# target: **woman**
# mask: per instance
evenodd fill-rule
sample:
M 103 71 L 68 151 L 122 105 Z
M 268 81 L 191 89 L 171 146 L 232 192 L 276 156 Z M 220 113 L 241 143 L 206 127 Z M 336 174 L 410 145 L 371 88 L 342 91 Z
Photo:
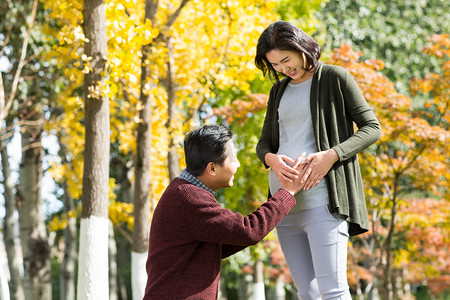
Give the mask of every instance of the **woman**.
M 296 194 L 297 204 L 277 227 L 278 237 L 289 269 L 301 299 L 351 299 L 346 270 L 348 237 L 368 231 L 368 218 L 357 154 L 380 138 L 381 132 L 380 125 L 371 109 L 363 97 L 353 77 L 342 67 L 324 64 L 319 61 L 321 50 L 316 41 L 294 25 L 284 21 L 276 21 L 263 31 L 258 41 L 255 64 L 263 73 L 276 80 L 271 90 L 263 128 L 257 147 L 258 156 L 265 166 L 270 168 L 269 178 L 270 194 L 280 189 L 280 179 L 294 180 L 300 174 L 296 169 L 301 163 L 299 155 L 303 152 L 309 153 L 305 160 L 307 170 L 301 178 L 305 183 L 303 190 Z M 355 133 L 354 122 L 359 127 Z M 287 76 L 280 81 L 279 75 Z

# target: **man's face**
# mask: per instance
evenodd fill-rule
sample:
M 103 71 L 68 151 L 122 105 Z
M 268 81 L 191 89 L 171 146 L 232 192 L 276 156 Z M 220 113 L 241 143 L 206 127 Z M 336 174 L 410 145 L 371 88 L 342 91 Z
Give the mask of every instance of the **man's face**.
M 240 164 L 237 158 L 237 151 L 232 141 L 230 139 L 226 145 L 226 158 L 222 164 L 223 165 L 215 164 L 216 175 L 217 174 L 214 185 L 216 186 L 216 189 L 233 186 L 234 174 L 236 173 L 237 169 L 240 165 Z

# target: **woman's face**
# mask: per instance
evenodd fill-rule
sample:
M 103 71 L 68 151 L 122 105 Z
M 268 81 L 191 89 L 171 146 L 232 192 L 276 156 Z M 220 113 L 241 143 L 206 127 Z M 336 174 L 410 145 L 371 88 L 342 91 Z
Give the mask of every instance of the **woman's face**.
M 287 76 L 291 77 L 291 83 L 295 84 L 300 83 L 310 78 L 314 73 L 306 71 L 302 68 L 306 67 L 307 63 L 304 53 L 299 53 L 295 51 L 274 49 L 266 53 L 266 57 L 269 62 L 277 72 L 285 74 Z

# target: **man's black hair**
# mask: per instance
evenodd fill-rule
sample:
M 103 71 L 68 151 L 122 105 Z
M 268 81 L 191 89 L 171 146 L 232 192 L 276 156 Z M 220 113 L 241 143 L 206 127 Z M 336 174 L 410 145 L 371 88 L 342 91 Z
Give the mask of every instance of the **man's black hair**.
M 223 125 L 218 126 L 214 125 L 205 125 L 188 133 L 184 140 L 184 147 L 186 163 L 186 171 L 195 176 L 201 176 L 209 163 L 212 162 L 222 165 L 227 156 L 226 151 L 226 144 L 232 137 L 232 133 L 229 128 Z

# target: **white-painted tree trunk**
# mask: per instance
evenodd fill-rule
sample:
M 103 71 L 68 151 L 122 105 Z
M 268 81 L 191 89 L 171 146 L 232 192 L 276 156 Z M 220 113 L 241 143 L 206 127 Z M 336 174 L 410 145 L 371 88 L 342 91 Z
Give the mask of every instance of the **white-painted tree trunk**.
M 286 292 L 284 286 L 285 285 L 284 280 L 284 276 L 282 275 L 277 279 L 275 289 L 275 299 L 280 300 L 285 300 L 286 298 Z
M 9 287 L 10 289 L 9 294 L 11 295 L 6 299 L 17 300 L 24 300 L 24 292 L 22 278 L 20 275 L 17 245 L 21 242 L 17 243 L 15 233 L 16 219 L 14 216 L 17 204 L 13 192 L 14 183 L 10 173 L 9 157 L 6 148 L 6 141 L 0 141 L 0 149 L 3 180 L 4 191 L 3 193 L 5 204 L 5 214 L 3 222 L 3 238 L 6 250 L 7 262 L 9 267 L 10 281 Z M 20 263 L 23 269 L 22 261 Z
M 285 300 L 286 298 L 286 293 L 285 288 L 284 277 L 285 276 L 281 275 L 277 278 L 276 282 L 275 287 L 269 291 L 269 292 L 266 299 L 269 300 Z
M 2 241 L 0 241 L 0 300 L 4 300 L 2 299 L 9 300 L 10 298 L 9 288 L 8 281 L 8 276 L 7 271 L 8 265 L 6 259 L 6 253 L 4 250 L 4 245 Z M 1 239 L 2 238 L 4 237 L 0 235 Z
M 82 218 L 80 226 L 80 241 L 79 260 L 77 294 L 77 299 L 82 300 L 87 300 L 108 299 L 109 295 L 108 276 L 108 232 L 109 220 L 105 218 L 91 215 L 89 218 Z
M 84 79 L 84 102 L 85 142 L 82 195 L 82 208 L 80 230 L 79 263 L 78 274 L 77 299 L 82 300 L 105 300 L 109 298 L 108 249 L 108 233 L 109 221 L 108 217 L 109 191 L 110 131 L 110 123 L 109 100 L 107 94 L 104 89 L 108 75 L 106 64 L 108 59 L 107 48 L 106 11 L 104 0 L 84 0 L 83 19 L 83 28 L 86 39 L 85 45 L 85 53 L 89 58 L 90 68 Z
M 227 295 L 226 284 L 225 278 L 222 276 L 220 276 L 218 291 L 218 295 L 217 300 L 226 300 L 228 299 Z
M 108 239 L 109 257 L 109 300 L 118 300 L 118 291 L 119 293 L 118 287 L 117 252 L 117 245 L 114 231 L 113 222 L 109 219 L 109 235 Z
M 257 260 L 254 267 L 254 272 L 253 293 L 253 300 L 265 300 L 265 288 L 264 284 L 263 263 L 261 260 Z
M 141 253 L 131 252 L 132 275 L 132 288 L 133 300 L 142 300 L 145 290 L 147 280 L 146 265 L 147 257 L 147 253 Z
M 253 284 L 253 300 L 265 300 L 265 290 L 264 283 L 262 282 L 258 282 Z

